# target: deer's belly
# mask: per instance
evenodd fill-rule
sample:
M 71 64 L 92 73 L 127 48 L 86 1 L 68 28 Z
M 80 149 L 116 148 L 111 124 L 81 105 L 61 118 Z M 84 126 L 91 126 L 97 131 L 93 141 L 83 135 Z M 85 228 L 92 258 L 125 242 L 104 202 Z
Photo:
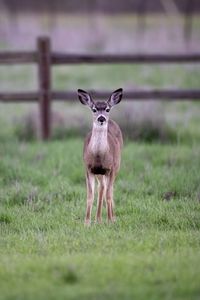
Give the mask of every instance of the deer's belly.
M 110 171 L 112 167 L 112 161 L 110 157 L 106 156 L 103 157 L 98 155 L 94 155 L 96 156 L 90 157 L 89 163 L 87 164 L 89 169 L 92 174 L 99 175 L 107 175 Z
M 104 175 L 108 174 L 110 170 L 106 168 L 105 168 L 102 166 L 91 166 L 90 170 L 92 174 L 99 175 Z

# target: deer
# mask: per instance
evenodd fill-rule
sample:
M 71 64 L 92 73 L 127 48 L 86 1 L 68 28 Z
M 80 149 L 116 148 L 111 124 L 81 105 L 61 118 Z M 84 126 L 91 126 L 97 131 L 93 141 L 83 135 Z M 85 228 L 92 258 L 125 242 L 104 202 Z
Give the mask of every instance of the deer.
M 119 126 L 116 122 L 109 118 L 110 110 L 121 101 L 123 94 L 123 89 L 119 88 L 112 93 L 107 101 L 94 101 L 89 93 L 81 89 L 78 89 L 78 97 L 81 103 L 89 107 L 92 113 L 93 119 L 92 129 L 85 138 L 83 150 L 83 158 L 85 166 L 85 172 L 87 192 L 86 210 L 85 219 L 85 225 L 91 225 L 91 215 L 95 192 L 95 178 L 97 179 L 98 185 L 98 197 L 97 202 L 96 223 L 102 223 L 102 210 L 103 202 L 105 199 L 107 211 L 107 219 L 109 223 L 115 222 L 113 191 L 113 187 L 116 176 L 120 168 L 121 157 L 121 153 L 123 145 L 123 139 L 121 130 Z

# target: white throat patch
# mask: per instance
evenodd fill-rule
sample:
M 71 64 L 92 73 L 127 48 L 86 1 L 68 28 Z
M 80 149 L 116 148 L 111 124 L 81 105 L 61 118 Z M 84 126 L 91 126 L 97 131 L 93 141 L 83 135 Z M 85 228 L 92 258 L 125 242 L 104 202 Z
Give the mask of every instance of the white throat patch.
M 102 126 L 97 125 L 93 124 L 92 134 L 91 139 L 89 144 L 89 148 L 90 148 L 93 154 L 98 153 L 98 154 L 105 153 L 108 147 L 107 136 L 108 126 L 107 124 Z

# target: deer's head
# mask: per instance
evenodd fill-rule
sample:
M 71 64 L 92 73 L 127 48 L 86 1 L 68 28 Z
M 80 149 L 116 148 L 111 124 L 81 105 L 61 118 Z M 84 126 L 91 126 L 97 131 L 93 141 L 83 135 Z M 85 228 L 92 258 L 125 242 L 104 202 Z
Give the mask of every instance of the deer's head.
M 109 115 L 111 108 L 120 102 L 122 98 L 123 93 L 123 89 L 121 88 L 113 92 L 108 100 L 109 101 L 100 101 L 94 102 L 90 94 L 83 90 L 79 89 L 78 90 L 78 96 L 80 101 L 83 105 L 87 105 L 91 110 L 93 115 L 93 124 L 96 126 L 107 126 L 109 118 Z

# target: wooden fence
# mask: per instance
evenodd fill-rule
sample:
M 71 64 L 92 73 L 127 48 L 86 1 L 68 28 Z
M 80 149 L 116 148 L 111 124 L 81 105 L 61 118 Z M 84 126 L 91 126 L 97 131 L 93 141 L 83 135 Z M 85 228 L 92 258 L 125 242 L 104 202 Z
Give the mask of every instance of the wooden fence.
M 144 54 L 122 55 L 94 55 L 64 54 L 51 51 L 51 43 L 49 37 L 40 37 L 37 41 L 37 50 L 28 52 L 0 52 L 0 65 L 5 64 L 11 65 L 16 64 L 38 64 L 38 91 L 34 92 L 28 92 L 0 93 L 0 100 L 6 103 L 11 102 L 30 102 L 37 101 L 40 107 L 41 123 L 41 136 L 43 140 L 49 139 L 51 134 L 51 100 L 73 101 L 77 96 L 76 91 L 53 91 L 51 87 L 51 65 L 74 64 L 92 64 L 133 63 L 135 64 L 140 63 L 147 64 L 164 63 L 200 63 L 200 53 L 182 54 L 184 53 L 168 54 Z M 146 89 L 138 90 L 124 91 L 124 97 L 126 100 L 141 99 L 149 100 L 147 99 L 178 100 L 200 100 L 200 89 L 181 90 L 179 89 Z M 97 98 L 105 98 L 110 95 L 111 91 L 97 91 L 91 90 L 90 93 Z

